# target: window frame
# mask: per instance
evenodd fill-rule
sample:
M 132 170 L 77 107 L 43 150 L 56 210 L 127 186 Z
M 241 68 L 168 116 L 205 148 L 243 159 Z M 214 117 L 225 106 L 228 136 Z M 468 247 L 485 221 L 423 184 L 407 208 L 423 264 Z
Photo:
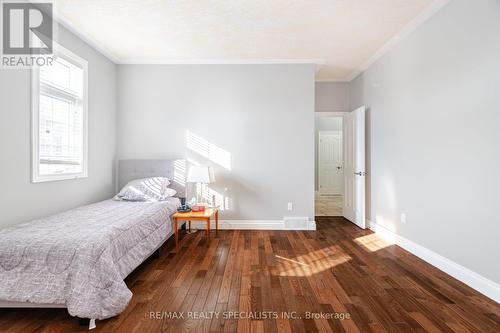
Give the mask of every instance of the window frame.
M 67 61 L 79 66 L 83 69 L 82 104 L 83 138 L 82 147 L 83 151 L 82 166 L 82 172 L 74 173 L 68 173 L 45 175 L 39 175 L 39 144 L 40 140 L 39 135 L 40 105 L 40 71 L 39 67 L 35 65 L 31 67 L 31 161 L 31 182 L 35 183 L 66 180 L 73 179 L 88 178 L 88 62 L 84 59 L 78 56 L 72 52 L 54 42 L 54 54 L 63 58 Z

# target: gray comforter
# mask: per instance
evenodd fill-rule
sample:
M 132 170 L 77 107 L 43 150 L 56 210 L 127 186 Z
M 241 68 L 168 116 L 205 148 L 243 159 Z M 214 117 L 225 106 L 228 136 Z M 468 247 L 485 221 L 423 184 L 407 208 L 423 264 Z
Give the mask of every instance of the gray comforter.
M 133 295 L 122 280 L 162 243 L 171 233 L 170 217 L 180 203 L 176 197 L 162 202 L 128 202 L 108 200 L 68 211 L 63 213 L 0 230 L 0 300 L 25 302 L 66 304 L 68 311 L 71 315 L 83 318 L 104 319 L 118 314 L 124 310 Z

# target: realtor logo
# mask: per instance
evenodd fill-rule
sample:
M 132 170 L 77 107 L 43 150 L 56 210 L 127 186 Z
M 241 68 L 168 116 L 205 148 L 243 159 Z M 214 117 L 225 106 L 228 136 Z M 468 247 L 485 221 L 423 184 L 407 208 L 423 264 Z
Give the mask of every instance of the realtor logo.
M 47 63 L 47 56 L 52 55 L 53 51 L 54 24 L 52 15 L 53 13 L 53 4 L 50 2 L 1 1 L 2 35 L 2 67 L 21 67 L 30 66 L 34 64 L 43 65 Z

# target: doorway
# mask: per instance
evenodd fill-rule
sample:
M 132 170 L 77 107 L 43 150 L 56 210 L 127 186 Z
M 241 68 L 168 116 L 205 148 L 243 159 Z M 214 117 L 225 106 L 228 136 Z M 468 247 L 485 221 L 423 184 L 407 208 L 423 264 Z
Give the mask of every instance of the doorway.
M 315 150 L 316 154 L 315 163 L 315 216 L 343 216 L 344 179 L 343 164 L 343 118 L 338 116 L 331 117 L 315 117 Z
M 364 230 L 367 226 L 365 215 L 365 109 L 363 105 L 351 112 L 316 112 L 315 119 L 315 216 L 342 216 Z

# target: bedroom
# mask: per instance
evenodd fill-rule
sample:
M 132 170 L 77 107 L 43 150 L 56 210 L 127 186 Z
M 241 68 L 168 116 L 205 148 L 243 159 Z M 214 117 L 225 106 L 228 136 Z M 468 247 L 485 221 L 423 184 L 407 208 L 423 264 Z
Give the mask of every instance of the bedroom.
M 492 258 L 498 251 L 499 223 L 494 209 L 499 203 L 495 190 L 500 186 L 498 149 L 500 45 L 500 2 L 492 0 L 410 1 L 386 0 L 380 2 L 306 1 L 204 2 L 74 1 L 43 1 L 53 6 L 41 7 L 28 2 L 2 1 L 2 60 L 0 70 L 0 140 L 3 154 L 0 166 L 0 332 L 59 331 L 232 331 L 448 331 L 497 332 L 500 318 L 500 267 Z M 339 217 L 314 211 L 317 170 L 315 121 L 322 116 L 341 117 L 343 125 L 343 206 Z M 36 50 L 8 52 L 23 45 L 15 25 L 23 10 L 28 20 L 20 20 L 21 32 L 42 43 L 29 48 L 53 45 L 53 50 L 37 55 Z M 33 56 L 44 64 L 30 68 L 15 66 L 3 59 L 25 59 Z M 175 212 L 185 202 L 192 212 Z

